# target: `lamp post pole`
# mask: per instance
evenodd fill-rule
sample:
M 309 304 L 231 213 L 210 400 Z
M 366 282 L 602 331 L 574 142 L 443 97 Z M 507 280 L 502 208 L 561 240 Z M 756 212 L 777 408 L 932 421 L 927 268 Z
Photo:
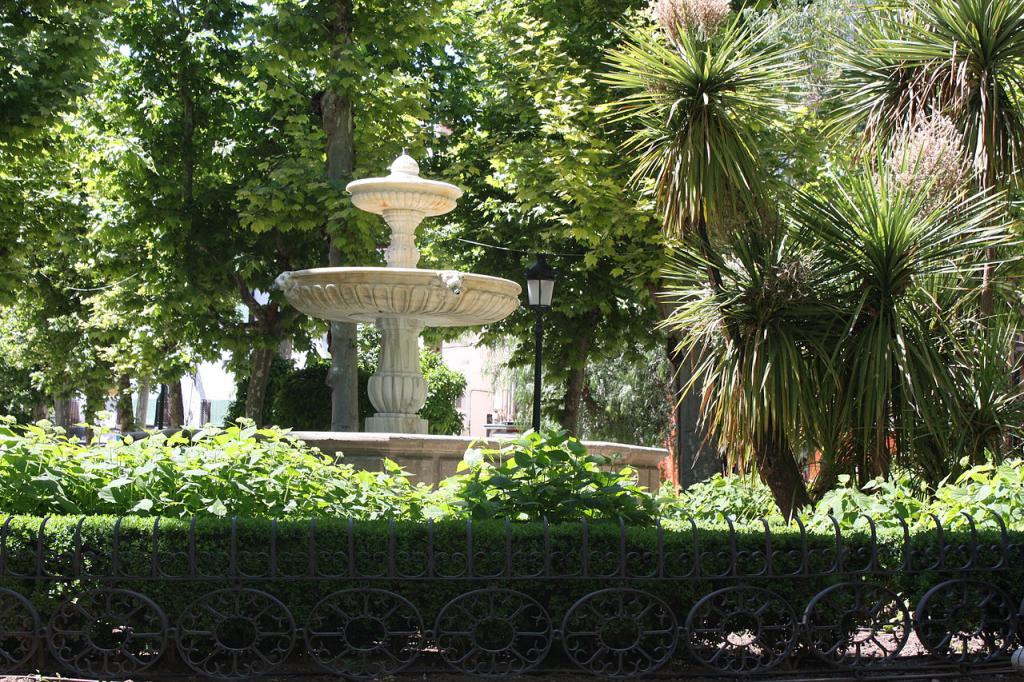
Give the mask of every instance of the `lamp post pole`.
M 535 432 L 539 432 L 541 425 L 542 354 L 544 330 L 543 325 L 545 311 L 551 307 L 552 295 L 556 277 L 556 273 L 547 263 L 543 254 L 539 254 L 535 262 L 525 272 L 527 283 L 528 305 L 535 313 L 535 324 L 534 328 L 535 346 L 533 412 L 532 427 Z
M 532 427 L 535 432 L 539 432 L 541 423 L 541 403 L 542 369 L 543 323 L 544 308 L 538 305 L 535 309 L 535 324 L 534 328 L 535 342 L 534 379 L 533 406 Z

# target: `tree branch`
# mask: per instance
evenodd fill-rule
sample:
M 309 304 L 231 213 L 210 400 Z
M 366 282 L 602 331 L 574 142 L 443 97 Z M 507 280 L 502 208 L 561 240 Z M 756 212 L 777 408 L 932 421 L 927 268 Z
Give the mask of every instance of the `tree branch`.
M 255 298 L 248 285 L 245 278 L 236 272 L 233 276 L 238 287 L 241 298 L 244 303 L 254 318 L 258 317 L 262 319 L 262 307 Z

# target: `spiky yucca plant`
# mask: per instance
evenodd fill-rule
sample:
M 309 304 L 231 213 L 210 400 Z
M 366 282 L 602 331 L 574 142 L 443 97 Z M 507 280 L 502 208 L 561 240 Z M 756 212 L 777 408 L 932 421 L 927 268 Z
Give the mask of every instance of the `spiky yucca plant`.
M 635 164 L 634 182 L 653 182 L 655 199 L 667 232 L 676 236 L 692 230 L 704 232 L 717 215 L 731 213 L 739 203 L 743 209 L 752 209 L 765 196 L 764 187 L 771 173 L 765 166 L 762 146 L 766 132 L 776 128 L 789 107 L 788 89 L 795 83 L 796 46 L 788 46 L 772 40 L 774 25 L 753 24 L 736 15 L 714 32 L 680 25 L 670 41 L 662 39 L 652 26 L 632 31 L 624 45 L 610 53 L 611 72 L 604 79 L 625 95 L 612 106 L 612 119 L 625 123 L 631 133 L 624 149 Z
M 977 274 L 987 264 L 986 253 L 1013 242 L 1002 212 L 1002 197 L 986 194 L 948 199 L 936 206 L 931 200 L 929 186 L 899 185 L 889 173 L 862 173 L 840 177 L 826 200 L 804 194 L 796 204 L 794 216 L 802 238 L 829 267 L 821 274 L 840 287 L 846 329 L 836 341 L 833 359 L 835 375 L 841 380 L 845 413 L 849 413 L 848 431 L 861 448 L 861 471 L 870 476 L 887 473 L 890 458 L 908 451 L 907 438 L 922 432 L 948 431 L 962 385 L 951 372 L 949 357 L 953 328 L 977 314 L 964 305 L 953 309 L 939 305 L 941 299 L 954 292 L 963 302 L 980 296 Z
M 757 471 L 770 489 L 782 513 L 788 517 L 810 502 L 795 455 L 819 397 L 813 386 L 820 383 L 818 358 L 828 356 L 828 340 L 838 335 L 839 314 L 829 303 L 830 282 L 821 276 L 823 269 L 810 252 L 780 230 L 766 229 L 747 233 L 731 232 L 721 243 L 722 253 L 716 266 L 703 257 L 700 240 L 692 234 L 666 268 L 667 295 L 675 309 L 665 324 L 681 332 L 683 349 L 696 359 L 689 389 L 700 393 L 705 421 L 727 455 L 730 470 Z M 720 284 L 710 285 L 706 275 L 709 267 L 719 268 Z
M 863 172 L 836 176 L 821 195 L 798 194 L 782 227 L 736 233 L 723 243 L 720 258 L 721 286 L 709 286 L 699 242 L 688 244 L 673 261 L 667 275 L 676 309 L 668 324 L 683 332 L 687 351 L 702 354 L 691 387 L 703 396 L 706 417 L 738 469 L 757 469 L 787 516 L 806 502 L 794 480 L 800 470 L 789 466 L 786 453 L 819 452 L 828 465 L 838 462 L 867 479 L 886 473 L 893 459 L 915 466 L 911 456 L 927 441 L 945 444 L 942 463 L 947 473 L 968 447 L 986 447 L 1003 428 L 1015 404 L 1012 396 L 998 394 L 975 365 L 981 357 L 960 334 L 977 311 L 978 273 L 990 248 L 1015 244 L 1001 216 L 1002 199 L 988 194 L 946 201 L 930 209 L 930 188 L 895 185 L 892 174 Z M 952 432 L 962 439 L 959 445 L 951 443 Z M 951 296 L 962 301 L 948 306 Z
M 633 31 L 623 46 L 609 54 L 613 71 L 605 79 L 624 96 L 612 106 L 612 119 L 625 125 L 630 133 L 624 149 L 635 165 L 633 181 L 642 187 L 651 187 L 668 236 L 694 239 L 701 282 L 717 295 L 725 295 L 728 264 L 719 259 L 717 240 L 728 239 L 752 223 L 774 224 L 769 190 L 774 170 L 764 149 L 787 113 L 791 99 L 789 92 L 795 82 L 798 46 L 784 44 L 774 38 L 775 27 L 737 14 L 725 22 L 690 19 L 715 13 L 685 10 L 661 16 L 663 22 L 681 14 L 687 18 L 664 27 L 662 33 L 652 26 Z M 791 511 L 807 503 L 806 491 L 781 424 L 769 419 L 744 438 L 743 445 L 755 452 L 761 476 L 772 480 L 779 506 Z M 690 364 L 681 359 L 696 338 L 681 321 L 687 316 L 678 312 L 666 324 L 684 341 L 673 361 L 681 368 Z M 736 330 L 726 330 L 729 343 L 742 343 Z M 707 403 L 702 408 L 708 423 L 714 422 Z M 705 357 L 697 352 L 699 364 Z
M 863 128 L 869 140 L 885 142 L 901 131 L 917 127 L 922 119 L 936 115 L 948 117 L 959 134 L 976 173 L 977 187 L 990 191 L 1008 186 L 1024 158 L 1024 108 L 1020 105 L 1024 90 L 1024 0 L 910 0 L 897 8 L 880 10 L 867 19 L 840 51 L 841 72 L 837 121 L 843 129 Z M 993 278 L 995 274 L 995 253 L 989 253 L 989 266 L 983 269 L 981 308 L 987 315 L 993 312 Z

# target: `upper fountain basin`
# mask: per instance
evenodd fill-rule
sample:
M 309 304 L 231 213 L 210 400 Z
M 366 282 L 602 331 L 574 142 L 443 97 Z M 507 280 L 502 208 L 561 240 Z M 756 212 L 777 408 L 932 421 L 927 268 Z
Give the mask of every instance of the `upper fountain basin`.
M 484 275 L 443 270 L 379 267 L 345 267 L 312 269 L 282 273 L 276 283 L 294 307 L 312 317 L 343 322 L 373 323 L 377 318 L 398 317 L 420 320 L 425 326 L 437 327 L 482 325 L 498 321 L 509 315 L 519 306 L 520 285 L 512 281 Z
M 346 187 L 355 206 L 370 213 L 379 214 L 395 210 L 409 210 L 419 213 L 421 218 L 445 214 L 453 209 L 464 192 L 456 186 L 448 183 L 420 178 L 418 163 L 403 152 L 391 166 L 389 176 L 362 179 L 351 182 Z

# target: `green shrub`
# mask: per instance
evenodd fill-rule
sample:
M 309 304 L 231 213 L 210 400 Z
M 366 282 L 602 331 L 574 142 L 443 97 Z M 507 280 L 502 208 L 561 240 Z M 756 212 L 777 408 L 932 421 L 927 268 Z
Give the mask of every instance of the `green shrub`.
M 581 443 L 563 432 L 537 433 L 530 432 L 515 440 L 505 442 L 497 449 L 471 449 L 459 467 L 469 472 L 446 481 L 443 489 L 451 493 L 453 509 L 474 519 L 509 518 L 515 520 L 540 520 L 543 516 L 553 523 L 579 519 L 583 517 L 616 518 L 639 524 L 651 524 L 655 513 L 655 505 L 649 493 L 638 485 L 635 470 L 625 467 L 616 472 L 603 470 L 614 463 L 610 458 L 589 454 Z
M 261 423 L 270 424 L 286 423 L 275 419 L 273 412 L 273 405 L 280 389 L 286 378 L 294 369 L 292 363 L 288 360 L 275 353 L 272 360 L 265 391 Z M 230 404 L 225 415 L 225 423 L 233 422 L 245 416 L 245 408 L 247 397 L 249 379 L 247 374 L 249 366 L 235 362 L 235 398 Z
M 169 517 L 199 516 L 296 517 L 416 520 L 449 518 L 572 521 L 582 518 L 622 520 L 632 525 L 652 525 L 655 519 L 721 527 L 727 518 L 741 525 L 763 519 L 782 525 L 767 489 L 756 477 L 718 476 L 679 493 L 666 486 L 655 495 L 636 484 L 636 472 L 607 458 L 589 454 L 581 443 L 561 433 L 527 434 L 496 449 L 470 449 L 456 475 L 442 482 L 438 490 L 414 484 L 399 466 L 386 460 L 384 472 L 362 471 L 319 452 L 280 429 L 257 429 L 244 420 L 240 425 L 170 435 L 155 434 L 143 440 L 100 442 L 109 435 L 97 428 L 97 440 L 83 445 L 47 423 L 0 428 L 0 514 L 128 514 Z M 843 528 L 867 532 L 870 515 L 879 531 L 901 532 L 901 518 L 915 531 L 934 528 L 933 513 L 946 528 L 966 530 L 970 513 L 978 527 L 995 528 L 997 514 L 1010 529 L 1024 530 L 1024 461 L 977 465 L 932 492 L 904 474 L 872 482 L 860 490 L 847 479 L 801 516 L 809 529 L 831 533 L 833 516 Z
M 717 474 L 710 479 L 693 485 L 677 493 L 670 484 L 664 485 L 657 498 L 660 515 L 667 518 L 684 518 L 690 516 L 703 521 L 720 521 L 726 517 L 743 522 L 764 518 L 781 518 L 769 489 L 756 476 L 725 476 Z
M 863 534 L 843 535 L 838 546 L 831 532 L 801 535 L 792 528 L 773 528 L 770 538 L 758 527 L 740 527 L 734 534 L 719 526 L 651 528 L 603 522 L 555 524 L 523 523 L 442 521 L 434 524 L 334 519 L 280 521 L 206 518 L 197 521 L 193 532 L 187 519 L 160 519 L 155 533 L 155 519 L 60 516 L 49 518 L 42 534 L 40 517 L 13 517 L 6 530 L 6 572 L 35 574 L 37 542 L 42 535 L 46 559 L 42 567 L 51 575 L 108 574 L 113 570 L 115 523 L 121 583 L 135 586 L 153 599 L 173 618 L 201 593 L 228 585 L 255 586 L 283 600 L 301 624 L 317 600 L 335 589 L 366 586 L 365 575 L 382 576 L 372 586 L 396 590 L 414 602 L 429 623 L 447 601 L 474 588 L 509 586 L 537 599 L 557 623 L 577 598 L 597 589 L 622 585 L 622 570 L 629 576 L 625 586 L 648 591 L 664 599 L 681 619 L 701 597 L 725 586 L 745 585 L 770 588 L 800 613 L 816 592 L 845 578 L 827 574 L 840 551 L 848 570 L 864 569 L 872 553 L 869 538 Z M 941 546 L 936 532 L 924 530 L 910 536 L 916 571 L 900 571 L 906 548 L 900 534 L 882 534 L 879 570 L 870 578 L 902 595 L 912 604 L 941 580 L 962 576 L 954 564 L 973 547 L 970 533 L 946 533 Z M 94 586 L 88 579 L 42 581 L 7 578 L 3 585 L 23 593 L 46 612 L 71 592 Z M 1020 599 L 1024 563 L 1014 554 L 1002 570 L 986 571 L 983 576 Z M 203 579 L 200 585 L 151 578 L 155 574 L 170 577 L 188 577 L 190 552 Z M 976 542 L 984 562 L 999 540 L 991 532 L 980 532 Z M 546 569 L 549 575 L 576 576 L 556 583 L 530 577 Z M 310 576 L 315 571 L 315 581 L 245 579 L 273 576 L 284 578 Z M 928 569 L 939 555 L 943 546 L 947 563 L 940 569 Z M 771 543 L 772 574 L 766 574 L 765 553 Z M 418 580 L 388 579 L 392 569 L 398 575 L 426 577 Z M 1024 535 L 1013 533 L 1009 541 L 1019 547 Z M 800 579 L 778 579 L 782 575 L 803 571 Z M 698 561 L 702 578 L 690 578 Z M 811 550 L 803 566 L 804 549 Z M 394 547 L 392 564 L 387 548 Z M 729 571 L 735 556 L 736 573 Z
M 421 368 L 427 384 L 427 395 L 425 405 L 418 414 L 429 422 L 429 433 L 435 435 L 456 435 L 462 433 L 464 426 L 463 414 L 458 410 L 458 404 L 466 389 L 467 381 L 464 375 L 446 366 L 439 354 L 425 349 L 421 354 Z
M 354 470 L 278 429 L 260 429 L 244 424 L 223 429 L 208 427 L 193 434 L 179 433 L 167 437 L 158 433 L 137 441 L 81 444 L 64 436 L 62 432 L 44 424 L 0 429 L 0 512 L 19 514 L 83 513 L 176 516 L 199 515 L 265 517 L 298 516 L 349 516 L 357 518 L 398 517 L 420 519 L 429 490 L 411 484 L 404 472 L 391 463 L 382 473 Z
M 332 400 L 330 387 L 326 383 L 327 374 L 330 368 L 330 361 L 310 354 L 306 360 L 306 366 L 301 368 L 291 368 L 283 375 L 271 401 L 269 423 L 281 425 L 291 429 L 317 431 L 330 429 Z

